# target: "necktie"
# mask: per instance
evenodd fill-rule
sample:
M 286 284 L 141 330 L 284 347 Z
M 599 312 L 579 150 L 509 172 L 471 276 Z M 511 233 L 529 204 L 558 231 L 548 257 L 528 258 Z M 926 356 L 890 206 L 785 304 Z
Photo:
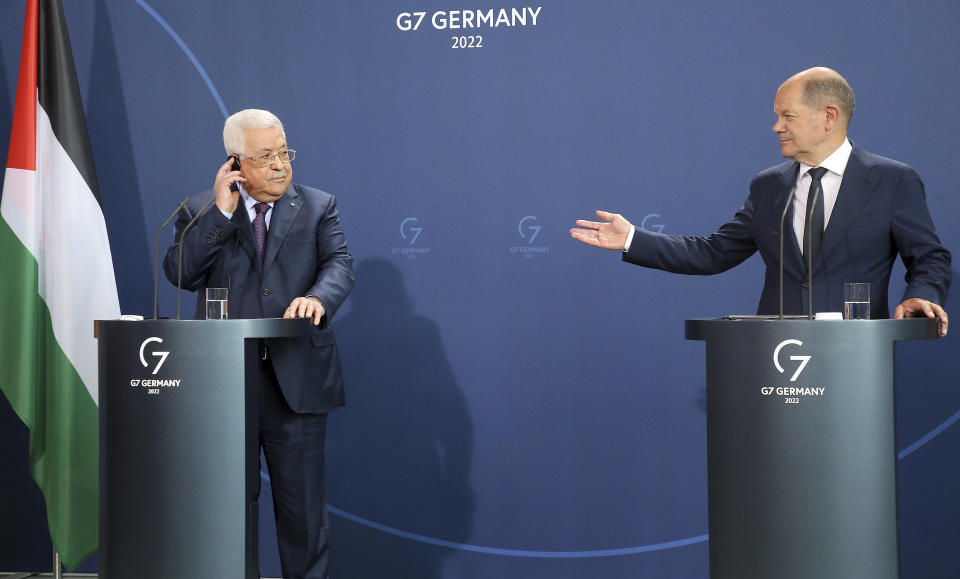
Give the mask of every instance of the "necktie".
M 254 206 L 256 214 L 252 224 L 255 239 L 257 247 L 258 255 L 262 258 L 265 244 L 266 230 L 265 214 L 270 208 L 269 203 L 257 202 Z
M 821 180 L 827 169 L 820 167 L 815 167 L 808 171 L 812 179 L 807 199 L 802 252 L 806 261 L 812 262 L 821 246 L 825 222 L 823 193 Z M 809 203 L 816 196 L 812 213 L 811 214 Z

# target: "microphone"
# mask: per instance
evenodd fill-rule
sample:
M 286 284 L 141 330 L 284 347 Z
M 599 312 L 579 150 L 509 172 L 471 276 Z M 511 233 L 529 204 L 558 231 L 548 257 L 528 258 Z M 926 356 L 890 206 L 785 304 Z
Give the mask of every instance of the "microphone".
M 784 290 L 783 286 L 784 268 L 784 230 L 785 218 L 788 213 L 796 191 L 796 185 L 794 184 L 791 189 L 786 202 L 785 207 L 781 216 L 779 227 L 779 291 L 779 320 L 784 319 L 783 304 L 783 296 Z
M 215 196 L 209 199 L 201 208 L 194 217 L 190 220 L 181 233 L 179 242 L 178 263 L 177 301 L 177 312 L 176 319 L 181 320 L 181 298 L 182 276 L 182 261 L 183 245 L 187 232 L 204 212 L 208 209 L 211 204 L 216 200 Z
M 813 233 L 811 232 L 807 235 L 808 241 L 807 253 L 808 291 L 808 319 L 814 319 L 813 304 L 812 266 L 812 261 L 813 257 L 812 252 Z M 816 208 L 816 204 L 822 187 L 818 186 L 814 192 L 812 198 L 808 197 L 808 211 L 806 223 L 810 224 L 812 220 L 812 215 Z
M 189 196 L 183 200 L 163 223 L 157 232 L 155 239 L 155 259 L 154 282 L 153 317 L 154 320 L 158 319 L 158 286 L 159 280 L 158 276 L 159 268 L 159 238 L 161 233 L 169 224 L 178 213 L 186 204 L 189 200 Z

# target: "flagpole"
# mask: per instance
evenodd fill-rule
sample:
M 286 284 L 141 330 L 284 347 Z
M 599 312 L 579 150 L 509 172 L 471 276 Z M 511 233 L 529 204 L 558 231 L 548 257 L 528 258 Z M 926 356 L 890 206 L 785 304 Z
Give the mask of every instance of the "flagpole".
M 53 574 L 55 579 L 63 579 L 62 570 L 61 560 L 59 555 L 55 548 L 53 550 L 54 559 L 53 557 Z

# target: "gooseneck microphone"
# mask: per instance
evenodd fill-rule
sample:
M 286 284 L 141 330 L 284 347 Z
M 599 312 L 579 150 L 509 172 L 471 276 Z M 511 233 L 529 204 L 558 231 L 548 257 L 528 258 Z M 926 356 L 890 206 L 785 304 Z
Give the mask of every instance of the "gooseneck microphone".
M 177 310 L 176 319 L 181 320 L 181 298 L 182 276 L 182 263 L 183 245 L 188 231 L 198 219 L 209 207 L 215 200 L 215 196 L 209 199 L 201 208 L 194 217 L 190 220 L 181 233 L 179 241 L 178 263 L 177 300 Z
M 784 269 L 784 238 L 785 218 L 788 213 L 794 198 L 796 190 L 796 185 L 794 184 L 791 189 L 787 198 L 784 210 L 781 216 L 779 227 L 779 318 L 781 321 L 784 317 L 783 306 L 783 301 L 784 289 L 783 285 Z
M 154 320 L 158 319 L 158 300 L 159 268 L 159 239 L 160 235 L 178 213 L 186 204 L 189 200 L 189 196 L 178 204 L 176 208 L 163 223 L 157 232 L 155 239 L 155 258 L 154 281 L 153 316 Z
M 812 247 L 814 234 L 810 231 L 807 236 L 808 240 L 806 253 L 807 261 L 807 271 L 808 277 L 807 281 L 808 287 L 808 319 L 814 319 L 813 304 L 812 264 L 813 256 Z M 808 195 L 808 200 L 807 204 L 808 208 L 806 224 L 811 225 L 812 218 L 822 186 L 817 186 L 814 191 L 811 199 Z

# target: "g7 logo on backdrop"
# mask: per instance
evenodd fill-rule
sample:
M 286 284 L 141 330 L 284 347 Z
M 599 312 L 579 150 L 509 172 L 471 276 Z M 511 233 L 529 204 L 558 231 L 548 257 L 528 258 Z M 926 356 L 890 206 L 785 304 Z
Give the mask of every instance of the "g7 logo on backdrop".
M 413 245 L 416 241 L 422 231 L 423 228 L 412 225 L 417 223 L 418 219 L 414 217 L 408 217 L 401 222 L 400 231 L 402 238 L 406 240 L 409 239 L 409 244 Z
M 518 222 L 518 230 L 521 237 L 527 240 L 528 243 L 532 244 L 542 228 L 542 226 L 536 225 L 529 225 L 525 227 L 525 224 L 529 221 L 534 221 L 538 218 L 535 216 L 525 216 Z M 524 231 L 530 232 L 530 237 L 528 238 Z
M 526 258 L 532 258 L 544 255 L 549 254 L 551 248 L 549 246 L 537 245 L 534 244 L 538 238 L 543 226 L 535 224 L 539 217 L 532 215 L 528 215 L 521 218 L 517 223 L 517 231 L 521 238 L 525 240 L 523 244 L 511 246 L 508 251 L 514 255 Z
M 776 368 L 781 374 L 786 373 L 780 362 L 780 353 L 783 348 L 789 345 L 798 346 L 804 346 L 801 341 L 794 339 L 787 339 L 778 344 L 773 353 L 773 361 Z M 790 382 L 794 382 L 799 376 L 809 362 L 812 356 L 808 355 L 799 355 L 795 356 L 790 356 L 789 360 L 800 361 L 800 363 L 792 377 L 790 378 Z
M 145 351 L 148 344 L 155 342 L 159 344 L 164 341 L 158 337 L 151 337 L 144 340 L 141 345 L 139 351 L 140 361 L 144 367 L 148 367 L 149 364 L 145 356 Z M 163 365 L 169 354 L 169 351 L 157 351 L 150 354 L 153 356 L 159 358 L 159 360 L 151 373 L 152 375 L 156 375 L 162 365 Z
M 660 223 L 653 223 L 653 221 L 659 219 L 661 216 L 655 213 L 651 213 L 644 217 L 641 223 L 640 227 L 645 230 L 659 232 L 657 233 L 662 233 L 664 228 L 664 224 Z

